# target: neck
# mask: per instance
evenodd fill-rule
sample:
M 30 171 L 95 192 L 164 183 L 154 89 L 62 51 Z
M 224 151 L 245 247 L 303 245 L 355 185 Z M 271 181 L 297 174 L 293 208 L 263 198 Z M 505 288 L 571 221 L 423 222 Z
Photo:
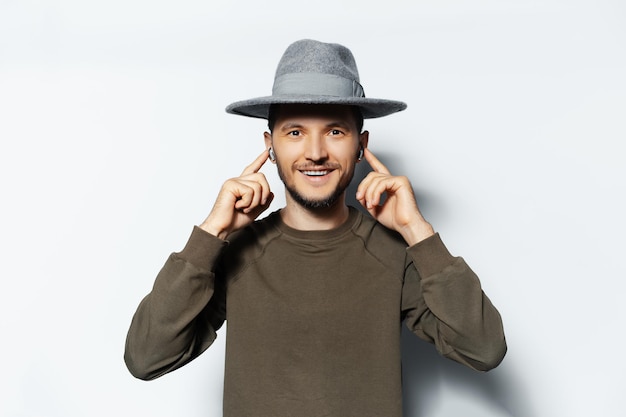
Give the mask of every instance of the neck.
M 331 207 L 316 209 L 308 209 L 295 202 L 287 192 L 286 194 L 286 205 L 281 211 L 281 218 L 286 225 L 297 230 L 304 230 L 308 231 L 319 230 L 329 230 L 341 226 L 348 218 L 349 214 L 349 210 L 345 203 L 345 195 L 342 195 Z

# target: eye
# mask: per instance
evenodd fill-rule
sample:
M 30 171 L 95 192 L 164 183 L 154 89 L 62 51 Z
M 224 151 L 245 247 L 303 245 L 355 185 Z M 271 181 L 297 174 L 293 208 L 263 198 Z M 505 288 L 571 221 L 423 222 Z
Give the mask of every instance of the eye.
M 294 131 L 290 131 L 286 134 L 289 136 L 300 136 L 301 132 L 298 130 L 292 130 Z
M 330 132 L 330 134 L 334 136 L 341 135 L 344 133 L 340 130 L 336 129 L 332 129 Z

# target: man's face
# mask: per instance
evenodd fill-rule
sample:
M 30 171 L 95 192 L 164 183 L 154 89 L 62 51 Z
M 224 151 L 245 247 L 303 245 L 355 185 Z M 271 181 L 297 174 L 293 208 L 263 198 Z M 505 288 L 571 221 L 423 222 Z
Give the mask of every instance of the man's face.
M 309 209 L 330 207 L 338 201 L 343 201 L 343 194 L 353 176 L 359 148 L 367 146 L 368 132 L 358 133 L 355 115 L 350 107 L 338 105 L 281 105 L 277 113 L 272 133 L 265 133 L 266 148 L 272 146 L 276 155 L 276 162 L 279 175 L 292 199 L 297 203 Z

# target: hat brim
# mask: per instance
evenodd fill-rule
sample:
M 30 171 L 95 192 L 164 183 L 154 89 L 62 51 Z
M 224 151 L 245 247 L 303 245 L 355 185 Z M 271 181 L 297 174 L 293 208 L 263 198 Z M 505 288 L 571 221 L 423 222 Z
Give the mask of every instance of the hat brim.
M 406 109 L 406 103 L 399 101 L 360 97 L 343 97 L 329 96 L 307 95 L 287 95 L 283 96 L 269 96 L 250 99 L 233 103 L 226 107 L 226 113 L 258 118 L 267 119 L 270 106 L 276 104 L 322 104 L 351 105 L 359 107 L 364 119 L 383 117 Z

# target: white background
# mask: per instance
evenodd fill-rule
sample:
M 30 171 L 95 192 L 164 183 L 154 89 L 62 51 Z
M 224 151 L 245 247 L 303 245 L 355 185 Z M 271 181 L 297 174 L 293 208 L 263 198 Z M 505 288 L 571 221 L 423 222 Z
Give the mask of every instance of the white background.
M 485 290 L 502 313 L 510 351 L 500 367 L 484 375 L 438 357 L 431 347 L 413 337 L 404 338 L 406 417 L 471 416 L 623 416 L 625 265 L 623 261 L 625 226 L 626 4 L 618 0 L 466 1 L 314 1 L 142 1 L 0 0 L 0 248 L 2 259 L 0 298 L 0 415 L 13 417 L 154 416 L 220 416 L 224 331 L 213 347 L 190 365 L 151 383 L 136 380 L 127 372 L 122 359 L 125 335 L 132 315 L 169 253 L 182 248 L 193 226 L 204 219 L 223 180 L 236 175 L 263 150 L 264 121 L 228 115 L 223 110 L 229 102 L 269 94 L 276 64 L 288 44 L 302 37 L 342 43 L 353 49 L 367 96 L 402 100 L 410 104 L 406 112 L 367 122 L 371 148 L 395 173 L 410 176 L 422 209 L 454 254 L 463 256 L 480 276 Z M 285 202 L 273 166 L 263 167 L 278 196 L 271 210 Z

